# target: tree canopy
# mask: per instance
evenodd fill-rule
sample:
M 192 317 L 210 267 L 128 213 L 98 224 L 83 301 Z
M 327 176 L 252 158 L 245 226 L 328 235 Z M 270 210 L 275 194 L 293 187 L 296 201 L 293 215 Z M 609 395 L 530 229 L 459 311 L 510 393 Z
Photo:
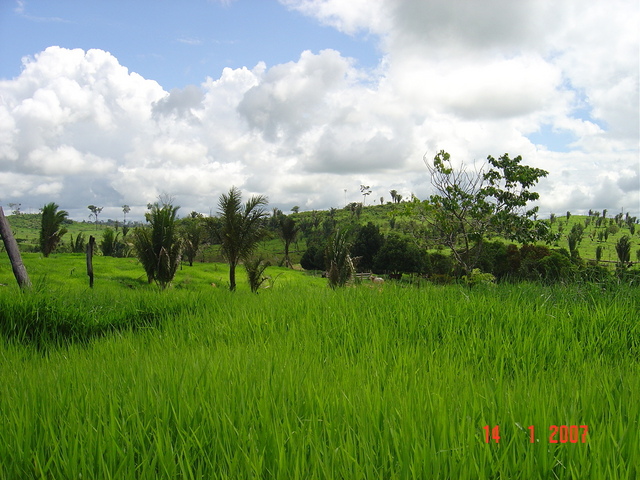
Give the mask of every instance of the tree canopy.
M 429 226 L 435 242 L 449 247 L 454 257 L 467 274 L 471 272 L 477 261 L 483 241 L 492 236 L 498 236 L 521 243 L 530 243 L 542 240 L 550 242 L 555 240 L 547 223 L 534 221 L 533 217 L 537 214 L 538 207 L 527 208 L 528 203 L 539 199 L 539 194 L 530 190 L 540 179 L 548 175 L 548 171 L 523 165 L 521 155 L 511 159 L 507 153 L 497 159 L 491 156 L 487 158 L 488 169 L 484 167 L 474 172 L 468 171 L 464 164 L 458 170 L 452 166 L 450 156 L 446 151 L 440 151 L 435 157 L 432 164 L 423 158 L 431 176 L 431 184 L 435 191 L 423 205 L 423 218 Z

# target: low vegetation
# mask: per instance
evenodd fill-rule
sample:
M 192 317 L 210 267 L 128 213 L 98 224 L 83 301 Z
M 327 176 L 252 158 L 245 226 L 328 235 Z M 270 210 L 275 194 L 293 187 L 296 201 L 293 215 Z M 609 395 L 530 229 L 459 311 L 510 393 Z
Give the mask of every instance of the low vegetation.
M 235 293 L 210 285 L 229 279 L 225 264 L 195 264 L 176 273 L 171 293 L 147 284 L 134 259 L 95 257 L 96 287 L 89 291 L 81 268 L 83 256 L 26 254 L 25 261 L 35 281 L 34 292 L 21 294 L 15 285 L 0 287 L 0 376 L 0 477 L 5 478 L 344 478 L 632 478 L 637 472 L 636 454 L 640 447 L 640 347 L 637 314 L 640 299 L 638 289 L 622 285 L 605 288 L 593 285 L 547 286 L 536 283 L 443 287 L 426 283 L 419 287 L 389 283 L 380 288 L 364 285 L 332 291 L 321 279 L 288 269 L 269 267 L 265 273 L 279 280 L 256 296 L 242 282 Z M 588 425 L 586 443 L 549 443 L 551 425 Z M 500 443 L 485 443 L 484 426 L 499 426 Z M 11 274 L 5 257 L 0 263 L 0 283 L 10 284 Z M 529 426 L 535 426 L 535 439 L 531 444 Z

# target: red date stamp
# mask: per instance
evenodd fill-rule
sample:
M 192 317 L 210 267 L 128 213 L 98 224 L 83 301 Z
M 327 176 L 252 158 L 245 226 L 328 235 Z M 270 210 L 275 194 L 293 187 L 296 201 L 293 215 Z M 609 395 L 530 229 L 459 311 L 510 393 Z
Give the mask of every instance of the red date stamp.
M 586 443 L 589 429 L 587 425 L 550 425 L 549 432 L 548 442 L 553 444 L 562 443 Z M 492 441 L 499 444 L 500 438 L 500 427 L 497 425 L 491 427 L 487 425 L 483 427 L 485 443 L 491 443 Z M 530 443 L 535 443 L 535 425 L 528 426 Z

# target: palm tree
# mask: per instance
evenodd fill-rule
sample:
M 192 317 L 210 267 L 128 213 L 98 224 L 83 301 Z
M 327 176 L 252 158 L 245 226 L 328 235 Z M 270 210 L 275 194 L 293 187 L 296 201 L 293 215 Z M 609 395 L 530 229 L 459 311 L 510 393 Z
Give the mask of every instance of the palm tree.
M 150 212 L 146 215 L 151 227 L 147 228 L 136 228 L 133 233 L 133 245 L 138 257 L 146 272 L 149 283 L 155 280 L 163 290 L 170 284 L 174 277 L 180 262 L 182 244 L 178 236 L 175 223 L 177 211 L 179 207 L 166 203 L 160 206 L 156 203 L 151 206 Z
M 193 266 L 193 262 L 196 256 L 204 237 L 204 229 L 202 225 L 202 218 L 192 216 L 191 218 L 186 218 L 183 222 L 181 228 L 181 233 L 184 244 L 184 253 L 190 266 Z
M 338 230 L 331 237 L 326 248 L 326 265 L 328 276 L 329 286 L 333 288 L 345 286 L 355 270 L 353 264 L 350 254 L 351 245 L 348 241 L 348 236 L 347 232 Z
M 85 247 L 86 239 L 83 233 L 78 233 L 79 234 L 74 238 L 72 234 L 71 237 L 71 249 L 72 253 L 84 253 L 85 251 Z
M 132 239 L 132 245 L 138 259 L 142 265 L 147 275 L 147 279 L 149 284 L 153 282 L 156 262 L 151 236 L 151 229 L 149 228 L 137 227 L 131 235 Z
M 61 225 L 68 216 L 68 212 L 63 210 L 58 210 L 58 205 L 52 202 L 42 208 L 42 213 L 40 237 L 40 247 L 42 252 L 45 257 L 48 257 L 51 252 L 54 251 L 60 241 L 62 236 L 67 232 L 67 228 L 61 228 Z
M 89 216 L 94 216 L 96 225 L 97 228 L 98 222 L 98 216 L 101 212 L 103 209 L 103 207 L 98 207 L 94 205 L 89 205 L 87 208 L 93 213 Z
M 292 218 L 284 216 L 280 217 L 279 234 L 281 238 L 284 243 L 285 249 L 285 265 L 288 269 L 293 267 L 289 257 L 289 250 L 291 243 L 295 242 L 299 231 L 299 228 L 296 223 Z
M 126 204 L 122 206 L 124 217 L 123 225 L 126 225 L 126 216 L 130 211 L 131 209 L 129 205 Z
M 258 242 L 265 237 L 266 231 L 263 220 L 267 214 L 264 207 L 268 204 L 267 198 L 261 195 L 253 196 L 243 205 L 241 201 L 241 191 L 233 186 L 227 194 L 221 194 L 219 201 L 219 212 L 221 216 L 222 225 L 218 232 L 222 255 L 229 262 L 229 276 L 230 290 L 234 291 L 236 287 L 235 270 L 240 261 L 248 259 L 257 246 Z

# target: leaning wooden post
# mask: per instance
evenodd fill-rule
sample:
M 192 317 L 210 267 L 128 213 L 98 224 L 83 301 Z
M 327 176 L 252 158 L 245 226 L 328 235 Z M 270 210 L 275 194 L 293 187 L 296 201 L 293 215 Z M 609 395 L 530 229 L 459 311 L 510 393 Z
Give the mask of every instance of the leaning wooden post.
M 2 238 L 11 263 L 14 275 L 21 289 L 26 289 L 31 287 L 31 283 L 24 265 L 21 258 L 17 243 L 13 235 L 12 231 L 1 206 L 0 207 L 0 234 Z
M 86 251 L 87 273 L 89 277 L 89 284 L 90 288 L 93 288 L 94 276 L 92 260 L 95 242 L 95 238 L 92 236 L 90 236 L 88 246 L 87 244 Z

